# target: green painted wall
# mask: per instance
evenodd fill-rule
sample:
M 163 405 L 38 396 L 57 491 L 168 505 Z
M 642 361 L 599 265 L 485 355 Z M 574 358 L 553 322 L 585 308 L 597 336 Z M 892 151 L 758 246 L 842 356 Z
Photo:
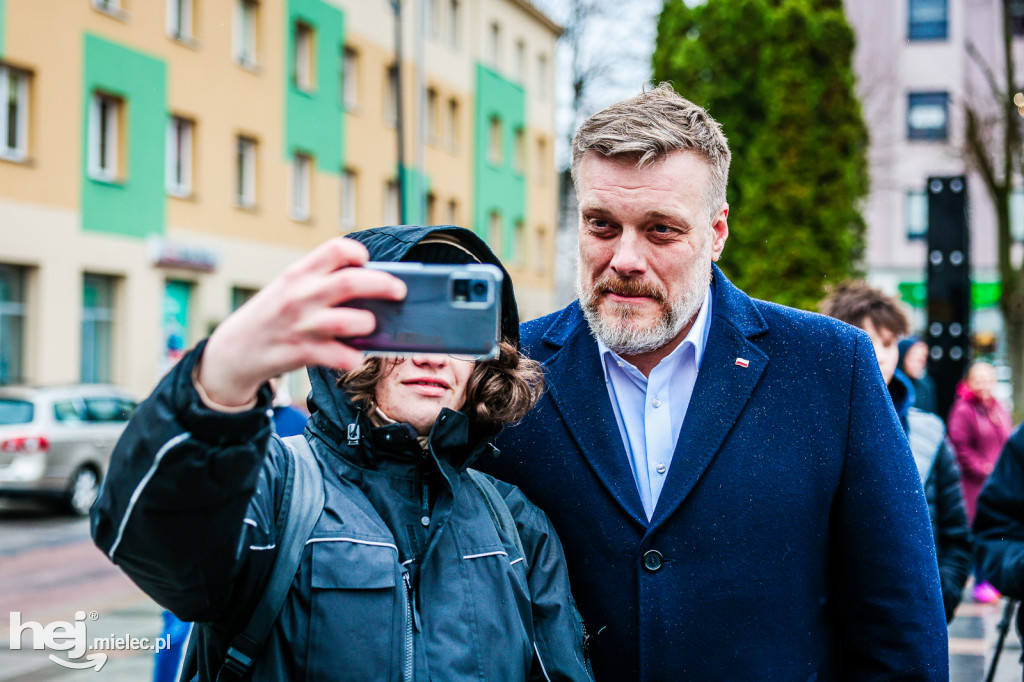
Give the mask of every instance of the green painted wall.
M 81 212 L 83 229 L 141 237 L 163 233 L 166 219 L 164 177 L 165 134 L 167 122 L 166 69 L 162 61 L 87 33 L 84 38 L 84 70 L 82 102 L 81 168 L 82 172 Z M 110 182 L 91 179 L 88 173 L 88 134 L 91 96 L 96 90 L 123 98 L 125 119 L 121 127 L 124 133 L 118 144 L 124 145 L 120 157 L 124 164 L 119 182 Z
M 343 106 L 341 96 L 341 70 L 344 45 L 344 13 L 322 0 L 288 0 L 285 26 L 288 61 L 285 71 L 285 158 L 290 159 L 297 151 L 313 155 L 317 168 L 325 172 L 340 174 L 344 164 Z M 314 32 L 314 85 L 311 92 L 305 92 L 296 87 L 293 72 L 295 47 L 294 25 L 298 20 L 312 27 Z
M 485 66 L 477 64 L 474 152 L 474 192 L 473 229 L 482 237 L 489 240 L 490 216 L 495 211 L 502 217 L 502 245 L 490 244 L 503 258 L 513 256 L 514 229 L 516 222 L 526 222 L 526 183 L 524 177 L 514 169 L 515 130 L 525 128 L 525 95 L 522 87 L 502 77 Z M 491 120 L 495 116 L 501 121 L 502 155 L 499 165 L 492 164 L 489 155 Z
M 402 166 L 402 179 L 403 183 L 402 190 L 406 224 L 417 225 L 423 225 L 427 223 L 425 197 L 431 190 L 432 183 L 430 178 L 414 167 Z

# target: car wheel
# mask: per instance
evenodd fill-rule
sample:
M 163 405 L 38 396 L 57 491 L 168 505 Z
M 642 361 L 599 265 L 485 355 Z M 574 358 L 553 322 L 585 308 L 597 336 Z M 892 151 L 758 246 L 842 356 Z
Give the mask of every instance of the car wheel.
M 65 503 L 68 512 L 74 515 L 83 516 L 88 514 L 99 493 L 100 483 L 98 474 L 91 468 L 84 467 L 77 470 L 70 480 L 68 490 L 66 494 Z

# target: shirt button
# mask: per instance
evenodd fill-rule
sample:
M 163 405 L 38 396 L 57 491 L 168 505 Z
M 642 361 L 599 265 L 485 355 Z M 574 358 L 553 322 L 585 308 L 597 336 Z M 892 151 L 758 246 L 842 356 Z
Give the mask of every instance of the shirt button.
M 660 552 L 652 549 L 646 552 L 643 557 L 643 564 L 646 570 L 653 572 L 658 571 L 662 566 L 663 558 Z
M 661 406 L 661 402 L 658 398 L 654 398 L 652 402 L 653 407 L 657 408 Z
M 657 473 L 662 474 L 664 474 L 667 470 L 665 465 L 660 463 L 659 463 L 656 468 Z

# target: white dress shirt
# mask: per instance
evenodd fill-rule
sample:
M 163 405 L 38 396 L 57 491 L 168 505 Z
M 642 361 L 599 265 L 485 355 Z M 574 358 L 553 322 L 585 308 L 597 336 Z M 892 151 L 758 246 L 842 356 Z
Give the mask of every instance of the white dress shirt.
M 652 517 L 670 467 L 682 425 L 689 405 L 710 327 L 712 297 L 710 286 L 695 322 L 683 341 L 651 370 L 649 378 L 597 339 L 607 389 L 642 503 L 648 519 Z

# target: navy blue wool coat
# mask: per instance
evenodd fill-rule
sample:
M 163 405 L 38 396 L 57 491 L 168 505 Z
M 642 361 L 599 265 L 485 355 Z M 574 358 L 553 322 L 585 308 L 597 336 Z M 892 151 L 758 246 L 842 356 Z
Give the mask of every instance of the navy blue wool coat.
M 544 363 L 548 389 L 538 405 L 519 426 L 506 430 L 498 443 L 503 454 L 484 468 L 519 487 L 548 514 L 564 544 L 573 590 L 589 634 L 593 670 L 598 680 L 947 680 L 947 633 L 932 535 L 920 478 L 880 374 L 869 338 L 860 330 L 832 319 L 748 298 L 714 267 L 714 307 L 708 342 L 666 483 L 650 523 L 644 514 L 604 382 L 598 350 L 577 303 L 520 327 L 524 353 Z

